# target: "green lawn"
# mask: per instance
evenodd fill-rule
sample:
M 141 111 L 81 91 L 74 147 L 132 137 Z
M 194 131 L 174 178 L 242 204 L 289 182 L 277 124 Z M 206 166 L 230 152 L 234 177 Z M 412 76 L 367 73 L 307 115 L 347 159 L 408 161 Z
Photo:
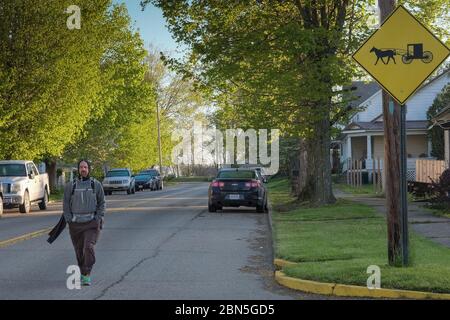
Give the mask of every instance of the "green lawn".
M 372 184 L 366 184 L 359 186 L 361 187 L 356 187 L 349 185 L 341 183 L 339 184 L 334 184 L 333 187 L 339 189 L 344 192 L 359 195 L 382 196 L 381 195 L 381 193 L 376 193 Z
M 434 243 L 412 232 L 410 236 L 411 250 L 411 266 L 404 268 L 391 267 L 387 265 L 387 243 L 386 220 L 375 212 L 374 208 L 361 204 L 357 204 L 347 200 L 339 200 L 336 204 L 319 208 L 309 208 L 299 207 L 287 212 L 272 211 L 276 257 L 299 263 L 293 266 L 286 267 L 282 270 L 289 276 L 325 282 L 333 282 L 366 286 L 368 276 L 367 267 L 371 265 L 378 265 L 381 269 L 381 287 L 388 288 L 450 293 L 450 249 Z M 278 180 L 269 183 L 270 199 L 275 208 L 282 205 L 284 201 L 291 203 L 292 199 L 289 195 L 289 186 L 286 181 Z
M 63 199 L 64 190 L 62 188 L 60 189 L 52 190 L 52 191 L 49 196 L 49 201 L 58 201 Z

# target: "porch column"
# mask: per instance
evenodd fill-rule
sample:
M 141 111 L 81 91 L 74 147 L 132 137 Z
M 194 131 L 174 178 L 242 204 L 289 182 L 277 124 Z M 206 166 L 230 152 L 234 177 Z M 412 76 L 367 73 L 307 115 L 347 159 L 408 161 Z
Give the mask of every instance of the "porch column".
M 449 167 L 450 155 L 450 130 L 444 130 L 444 137 L 445 157 L 445 161 L 447 168 Z
M 369 135 L 367 137 L 367 160 L 372 159 L 372 150 L 371 137 L 373 136 Z
M 352 157 L 352 153 L 351 138 L 350 136 L 347 136 L 347 158 L 351 158 Z
M 367 157 L 365 163 L 366 164 L 365 168 L 367 169 L 368 175 L 368 182 L 371 183 L 372 183 L 373 175 L 372 160 L 372 150 L 371 135 L 367 135 L 367 142 L 366 146 L 367 150 Z M 368 168 L 371 168 L 372 170 L 369 171 Z
M 430 157 L 431 157 L 432 147 L 432 142 L 430 138 L 428 138 L 427 141 L 427 156 Z

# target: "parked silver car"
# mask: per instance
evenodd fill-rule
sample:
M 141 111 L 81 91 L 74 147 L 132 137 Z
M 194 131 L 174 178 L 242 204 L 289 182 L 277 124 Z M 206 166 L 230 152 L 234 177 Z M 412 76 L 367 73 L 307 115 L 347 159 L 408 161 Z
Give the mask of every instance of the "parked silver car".
M 102 183 L 105 195 L 111 195 L 113 191 L 127 191 L 127 194 L 134 194 L 136 190 L 135 183 L 135 179 L 130 168 L 118 168 L 117 169 L 113 169 L 108 172 Z

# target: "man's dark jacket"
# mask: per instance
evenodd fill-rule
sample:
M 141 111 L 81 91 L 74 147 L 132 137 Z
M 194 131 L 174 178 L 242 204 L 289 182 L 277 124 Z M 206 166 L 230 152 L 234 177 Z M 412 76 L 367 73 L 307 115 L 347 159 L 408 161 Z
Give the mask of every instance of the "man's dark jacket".
M 64 215 L 62 215 L 58 223 L 49 233 L 49 237 L 47 241 L 48 242 L 51 244 L 52 243 L 56 240 L 56 239 L 62 232 L 65 229 L 66 225 L 66 221 L 64 217 Z

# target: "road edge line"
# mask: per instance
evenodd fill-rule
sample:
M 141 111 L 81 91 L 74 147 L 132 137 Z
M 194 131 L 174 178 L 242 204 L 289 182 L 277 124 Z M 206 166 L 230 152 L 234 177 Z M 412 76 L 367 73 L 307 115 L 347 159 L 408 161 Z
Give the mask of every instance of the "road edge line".
M 0 242 L 0 248 L 3 248 L 9 246 L 13 244 L 27 240 L 46 234 L 52 230 L 52 227 L 40 230 L 25 234 L 20 236 L 5 240 L 1 241 Z

